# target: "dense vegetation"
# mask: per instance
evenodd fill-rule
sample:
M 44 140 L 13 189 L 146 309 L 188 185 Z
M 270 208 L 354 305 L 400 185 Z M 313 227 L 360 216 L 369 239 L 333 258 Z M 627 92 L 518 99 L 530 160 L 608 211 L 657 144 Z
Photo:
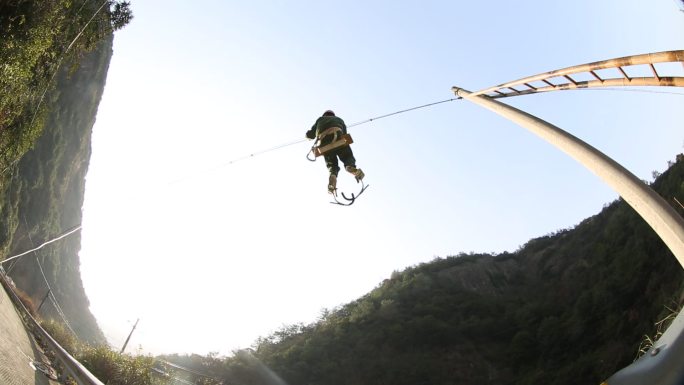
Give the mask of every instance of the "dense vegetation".
M 168 383 L 167 379 L 154 370 L 156 364 L 155 359 L 150 356 L 123 354 L 114 351 L 104 344 L 92 345 L 83 343 L 76 339 L 61 323 L 53 321 L 45 321 L 40 324 L 55 340 L 102 382 L 111 385 L 160 385 Z
M 66 0 L 44 1 L 10 0 L 0 2 L 0 260 L 19 251 L 28 250 L 68 229 L 80 224 L 85 176 L 90 156 L 90 135 L 101 96 L 112 51 L 112 31 L 125 25 L 132 17 L 127 4 L 89 0 Z M 56 309 L 50 300 L 40 311 L 45 315 L 61 318 L 65 315 L 74 331 L 83 339 L 94 342 L 105 340 L 90 312 L 80 278 L 78 256 L 81 238 L 77 235 L 46 247 L 36 253 L 4 266 L 19 286 L 38 302 L 47 293 L 47 286 L 39 267 L 38 261 L 62 309 Z
M 113 31 L 125 26 L 132 18 L 129 3 L 97 0 L 62 0 L 48 1 L 11 0 L 0 2 L 0 259 L 21 251 L 30 249 L 80 223 L 86 173 L 90 156 L 90 137 L 112 53 Z M 111 385 L 163 383 L 163 378 L 154 376 L 153 358 L 119 354 L 104 345 L 105 339 L 90 311 L 80 277 L 78 256 L 80 237 L 76 234 L 3 266 L 21 289 L 22 300 L 50 334 L 103 381 Z M 46 300 L 49 283 L 54 301 Z
M 274 373 L 289 384 L 411 384 L 597 384 L 635 359 L 645 333 L 652 336 L 656 331 L 655 324 L 680 305 L 684 272 L 674 257 L 652 230 L 624 201 L 618 200 L 606 206 L 601 213 L 585 220 L 576 227 L 531 240 L 516 252 L 497 255 L 463 254 L 418 265 L 394 274 L 365 296 L 340 308 L 324 312 L 318 321 L 309 325 L 292 325 L 257 341 L 253 348 L 238 352 L 232 357 L 171 356 L 166 359 L 214 377 L 226 379 L 227 384 L 277 384 Z M 684 211 L 672 198 L 684 203 L 684 161 L 679 161 L 651 185 L 683 215 Z
M 105 341 L 89 311 L 80 276 L 77 256 L 81 237 L 70 237 L 6 267 L 13 279 L 38 303 L 47 291 L 38 263 L 79 340 L 59 322 L 49 320 L 62 318 L 49 304 L 40 311 L 45 327 L 97 376 L 111 384 L 165 382 L 151 373 L 167 372 L 198 384 L 282 384 L 365 384 L 571 384 L 599 382 L 634 359 L 645 334 L 654 335 L 656 323 L 681 305 L 683 271 L 661 241 L 627 204 L 619 199 L 575 227 L 532 240 L 512 254 L 464 254 L 438 259 L 395 273 L 365 296 L 338 308 L 324 311 L 317 323 L 291 325 L 255 342 L 253 348 L 236 352 L 232 357 L 173 356 L 161 357 L 186 369 L 152 359 L 119 354 L 100 344 Z M 85 174 L 90 154 L 90 135 L 112 51 L 112 31 L 125 25 L 132 18 L 126 2 L 118 3 L 87 0 L 28 1 L 9 0 L 0 2 L 0 258 L 28 249 L 80 223 Z M 684 161 L 677 162 L 652 184 L 668 202 L 684 201 Z M 684 209 L 672 204 L 682 215 Z
M 61 0 L 49 1 L 7 0 L 0 3 L 0 169 L 3 173 L 27 151 L 42 131 L 51 105 L 45 98 L 50 98 L 55 85 L 53 78 L 60 68 L 76 68 L 82 56 L 91 51 L 104 39 L 111 37 L 113 30 L 123 27 L 133 17 L 126 2 L 104 4 L 100 1 L 84 0 Z

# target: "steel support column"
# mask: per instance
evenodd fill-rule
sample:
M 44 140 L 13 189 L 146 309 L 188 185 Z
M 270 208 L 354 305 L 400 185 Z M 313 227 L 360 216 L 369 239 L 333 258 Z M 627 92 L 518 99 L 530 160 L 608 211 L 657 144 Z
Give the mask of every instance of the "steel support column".
M 684 268 L 684 220 L 664 199 L 625 168 L 601 152 L 576 137 L 549 123 L 530 114 L 485 96 L 471 95 L 472 93 L 461 88 L 453 87 L 452 89 L 456 95 L 488 109 L 518 124 L 544 139 L 572 157 L 598 176 L 620 194 L 653 229 L 664 242 Z

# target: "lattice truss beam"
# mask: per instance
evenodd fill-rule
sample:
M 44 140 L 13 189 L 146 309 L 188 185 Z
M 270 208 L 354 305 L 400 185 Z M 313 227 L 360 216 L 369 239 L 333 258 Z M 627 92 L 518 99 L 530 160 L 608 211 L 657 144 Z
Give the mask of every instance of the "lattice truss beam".
M 669 86 L 684 87 L 684 76 L 673 75 L 674 71 L 684 72 L 684 50 L 675 50 L 656 53 L 642 54 L 589 63 L 552 71 L 528 77 L 502 84 L 472 93 L 472 95 L 484 95 L 494 98 L 500 98 L 552 91 L 602 87 L 639 86 Z

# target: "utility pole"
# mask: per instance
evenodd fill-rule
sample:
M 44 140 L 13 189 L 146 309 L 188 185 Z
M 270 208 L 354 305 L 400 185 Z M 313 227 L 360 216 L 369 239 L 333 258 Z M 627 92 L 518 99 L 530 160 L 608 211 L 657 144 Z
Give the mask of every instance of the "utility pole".
M 41 302 L 39 306 L 36 311 L 38 314 L 44 303 L 50 294 L 51 293 L 51 289 L 49 289 L 44 297 Z
M 139 318 L 138 318 L 133 326 L 131 331 L 128 336 L 120 352 L 120 354 L 123 354 L 126 347 L 133 333 L 133 332 L 137 326 L 138 322 L 139 322 Z

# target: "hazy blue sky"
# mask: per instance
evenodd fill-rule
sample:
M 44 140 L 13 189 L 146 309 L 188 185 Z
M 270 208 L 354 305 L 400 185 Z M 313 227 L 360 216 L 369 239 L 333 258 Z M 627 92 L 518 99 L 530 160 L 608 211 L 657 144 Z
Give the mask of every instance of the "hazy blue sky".
M 618 196 L 582 166 L 527 131 L 467 101 L 460 100 L 383 119 L 351 128 L 358 165 L 366 172 L 369 190 L 352 208 L 331 205 L 326 191 L 327 173 L 322 160 L 312 164 L 305 159 L 309 141 L 228 165 L 232 159 L 299 139 L 325 109 L 333 109 L 349 124 L 395 111 L 453 97 L 451 86 L 475 90 L 545 71 L 615 57 L 683 48 L 684 16 L 674 0 L 482 1 L 183 1 L 133 0 L 134 21 L 114 37 L 114 54 L 93 134 L 93 151 L 87 180 L 81 268 L 92 311 L 115 347 L 121 345 L 136 318 L 142 319 L 129 345 L 147 352 L 232 352 L 288 323 L 314 321 L 323 308 L 333 308 L 365 294 L 398 269 L 462 252 L 513 252 L 529 239 L 574 226 Z M 684 135 L 681 113 L 684 102 L 681 89 L 649 89 L 660 93 L 598 90 L 566 91 L 504 100 L 579 136 L 646 180 L 683 149 Z M 351 175 L 340 173 L 340 187 L 356 188 Z M 683 76 L 682 66 L 674 66 L 673 74 Z

